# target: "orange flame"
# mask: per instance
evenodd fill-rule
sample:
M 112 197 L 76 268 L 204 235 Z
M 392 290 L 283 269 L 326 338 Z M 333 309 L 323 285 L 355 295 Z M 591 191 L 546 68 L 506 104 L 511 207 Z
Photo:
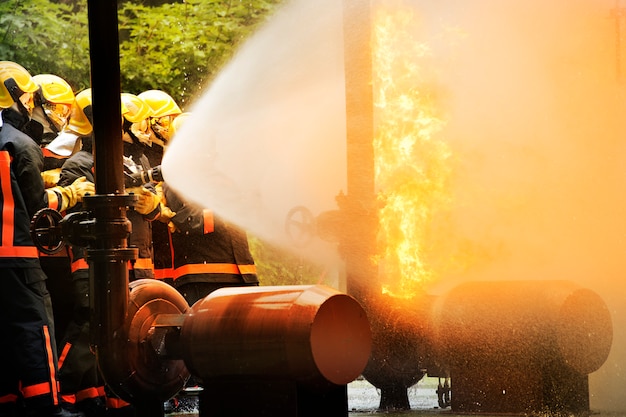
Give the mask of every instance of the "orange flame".
M 429 55 L 428 46 L 417 41 L 411 33 L 416 27 L 415 16 L 409 9 L 390 9 L 383 6 L 373 10 L 373 78 L 376 124 L 374 143 L 376 184 L 380 203 L 379 219 L 378 254 L 379 275 L 383 285 L 383 292 L 394 296 L 410 298 L 423 291 L 423 284 L 435 278 L 435 273 L 428 261 L 430 253 L 429 238 L 433 221 L 439 212 L 447 207 L 450 199 L 449 180 L 451 173 L 451 152 L 448 145 L 434 136 L 442 129 L 444 122 L 437 115 L 435 91 L 427 80 L 423 66 Z

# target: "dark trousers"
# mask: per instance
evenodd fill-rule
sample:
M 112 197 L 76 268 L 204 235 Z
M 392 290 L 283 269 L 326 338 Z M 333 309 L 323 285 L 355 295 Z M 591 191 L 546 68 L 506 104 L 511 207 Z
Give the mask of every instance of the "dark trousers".
M 50 295 L 46 286 L 46 277 L 40 267 L 29 268 L 3 268 L 0 272 L 0 332 L 4 335 L 0 339 L 0 357 L 4 358 L 4 365 L 0 377 L 0 398 L 22 402 L 27 409 L 37 409 L 58 404 L 56 345 Z M 20 383 L 22 390 L 18 390 Z

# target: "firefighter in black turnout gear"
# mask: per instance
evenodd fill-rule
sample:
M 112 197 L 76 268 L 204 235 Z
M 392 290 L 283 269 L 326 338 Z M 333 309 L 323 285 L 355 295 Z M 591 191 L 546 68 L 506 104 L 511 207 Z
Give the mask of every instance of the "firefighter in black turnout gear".
M 184 297 L 190 306 L 215 290 L 224 287 L 255 286 L 259 285 L 254 260 L 250 251 L 246 232 L 210 211 L 183 199 L 165 183 L 162 186 L 162 201 L 168 206 L 170 215 L 168 224 L 171 245 L 170 250 L 171 268 L 170 275 L 172 284 Z
M 69 249 L 71 265 L 73 313 L 60 344 L 59 376 L 62 400 L 67 408 L 83 411 L 87 417 L 99 417 L 105 415 L 105 393 L 104 384 L 98 369 L 96 357 L 90 348 L 89 329 L 90 312 L 89 293 L 89 269 L 85 258 L 86 250 L 82 247 L 71 245 Z M 79 92 L 68 123 L 68 129 L 79 137 L 81 148 L 67 159 L 61 168 L 58 184 L 64 185 L 72 182 L 81 177 L 86 177 L 89 181 L 94 182 L 92 144 L 91 103 L 91 89 Z M 76 206 L 71 212 L 81 210 L 81 206 Z
M 37 130 L 29 130 L 31 113 L 33 108 L 33 93 L 38 89 L 27 70 L 13 62 L 1 61 L 0 66 L 0 202 L 2 209 L 0 260 L 2 275 L 0 286 L 0 324 L 3 336 L 0 341 L 0 354 L 4 358 L 5 366 L 0 374 L 0 416 L 79 416 L 83 414 L 72 413 L 60 407 L 57 376 L 58 366 L 50 296 L 46 287 L 46 277 L 39 263 L 38 252 L 30 235 L 30 220 L 37 211 L 61 200 L 64 209 L 70 206 L 70 195 L 74 202 L 82 198 L 77 187 L 72 190 L 45 191 L 41 173 L 43 166 L 43 157 L 39 145 L 23 129 L 37 137 Z

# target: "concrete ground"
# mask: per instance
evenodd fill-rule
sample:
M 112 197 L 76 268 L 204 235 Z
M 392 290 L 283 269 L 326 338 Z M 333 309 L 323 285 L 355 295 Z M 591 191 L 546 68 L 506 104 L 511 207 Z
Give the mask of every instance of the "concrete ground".
M 408 393 L 411 410 L 400 412 L 377 412 L 380 399 L 380 392 L 373 386 L 365 380 L 356 380 L 348 385 L 348 407 L 350 416 L 359 417 L 379 417 L 383 415 L 387 417 L 417 417 L 421 416 L 430 417 L 467 417 L 469 414 L 457 414 L 448 409 L 442 409 L 438 407 L 436 390 L 438 380 L 434 378 L 425 378 L 409 389 Z M 198 417 L 196 397 L 182 398 L 178 409 L 165 415 L 169 417 Z M 591 417 L 626 417 L 625 413 L 615 413 L 596 411 L 591 411 Z M 581 417 L 562 413 L 556 414 L 542 413 L 533 415 L 532 417 Z M 503 417 L 505 414 L 491 415 L 481 413 L 479 417 Z

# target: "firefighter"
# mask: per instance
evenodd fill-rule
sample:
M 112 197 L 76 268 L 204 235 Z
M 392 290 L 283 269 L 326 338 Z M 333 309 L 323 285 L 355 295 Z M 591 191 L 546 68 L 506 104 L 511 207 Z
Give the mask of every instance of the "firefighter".
M 153 166 L 160 165 L 164 148 L 170 139 L 174 121 L 181 113 L 181 109 L 171 96 L 164 91 L 152 89 L 143 92 L 138 95 L 144 102 L 150 106 L 153 114 L 150 118 L 150 122 L 152 137 L 152 146 L 148 153 L 149 161 Z M 172 274 L 173 270 L 170 242 L 170 235 L 166 223 L 160 222 L 153 222 L 152 228 L 154 259 L 154 269 L 155 277 L 168 283 L 173 284 Z M 167 211 L 167 206 L 162 208 Z M 162 222 L 166 215 L 163 214 Z
M 44 156 L 44 163 L 42 175 L 45 188 L 51 188 L 57 185 L 62 164 L 73 151 L 77 141 L 77 135 L 64 132 L 75 100 L 75 95 L 71 86 L 62 78 L 52 74 L 41 74 L 31 77 L 39 89 L 34 94 L 34 108 L 32 112 L 32 119 L 40 123 L 44 129 L 40 145 Z M 39 253 L 40 263 L 46 275 L 50 278 L 47 282 L 49 291 L 52 297 L 56 334 L 60 337 L 65 333 L 65 329 L 71 319 L 73 305 L 71 297 L 64 296 L 72 290 L 72 283 L 69 256 L 67 249 L 54 254 Z
M 71 264 L 72 294 L 71 300 L 73 313 L 60 344 L 59 375 L 61 396 L 66 408 L 82 411 L 88 417 L 104 417 L 106 409 L 105 388 L 97 366 L 96 356 L 90 348 L 89 333 L 90 308 L 89 299 L 89 270 L 85 257 L 86 253 L 84 248 L 70 245 L 69 250 Z M 76 178 L 85 177 L 90 181 L 94 181 L 92 146 L 91 101 L 91 89 L 86 89 L 77 94 L 68 124 L 67 129 L 78 137 L 82 148 L 69 157 L 62 166 L 59 177 L 59 185 L 71 184 Z M 72 211 L 79 211 L 81 207 L 77 206 Z
M 0 375 L 0 416 L 82 416 L 64 409 L 60 405 L 57 379 L 58 365 L 50 296 L 46 287 L 46 277 L 40 265 L 37 251 L 29 232 L 31 218 L 38 210 L 47 207 L 50 198 L 60 200 L 65 208 L 81 199 L 86 191 L 78 184 L 46 193 L 40 172 L 43 166 L 43 157 L 40 147 L 23 129 L 37 136 L 36 130 L 29 130 L 32 111 L 34 107 L 34 93 L 38 89 L 27 70 L 15 63 L 3 60 L 0 64 L 0 171 L 0 199 L 2 206 L 2 242 L 0 246 L 0 263 L 2 267 L 2 278 L 0 284 L 0 320 L 3 336 L 0 342 L 0 353 L 4 359 L 5 365 Z
M 135 187 L 127 189 L 127 192 L 136 194 L 139 200 L 133 210 L 127 211 L 127 216 L 132 225 L 132 232 L 129 238 L 129 245 L 138 248 L 138 259 L 131 262 L 131 269 L 128 276 L 131 282 L 137 279 L 154 279 L 153 251 L 152 238 L 152 227 L 151 223 L 159 213 L 158 198 L 155 192 L 144 187 Z M 149 119 L 152 114 L 151 108 L 141 99 L 136 95 L 122 92 L 121 99 L 123 121 L 122 130 L 122 135 L 124 150 L 124 169 L 129 174 L 133 174 L 140 170 L 147 170 L 151 168 L 150 164 L 145 154 L 146 150 L 152 145 L 149 124 Z

